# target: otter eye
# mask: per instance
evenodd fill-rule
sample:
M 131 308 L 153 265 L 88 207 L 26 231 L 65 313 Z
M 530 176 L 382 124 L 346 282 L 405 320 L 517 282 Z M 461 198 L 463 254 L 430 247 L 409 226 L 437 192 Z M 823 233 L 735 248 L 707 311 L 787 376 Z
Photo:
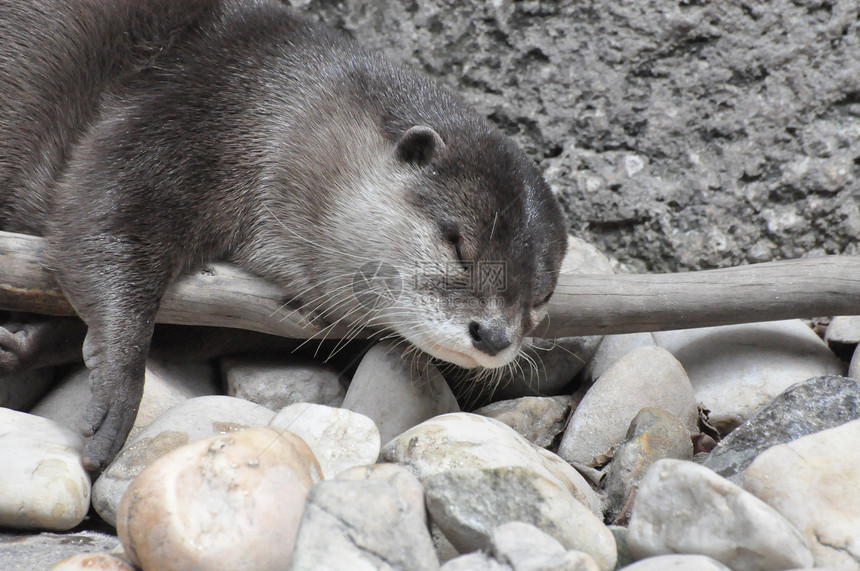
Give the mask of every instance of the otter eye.
M 465 261 L 461 249 L 461 242 L 459 239 L 453 243 L 455 254 L 459 263 L 465 267 Z
M 466 261 L 463 255 L 461 247 L 462 243 L 462 239 L 456 223 L 450 222 L 445 222 L 440 225 L 440 229 L 445 240 L 453 247 L 454 253 L 459 263 L 466 269 Z

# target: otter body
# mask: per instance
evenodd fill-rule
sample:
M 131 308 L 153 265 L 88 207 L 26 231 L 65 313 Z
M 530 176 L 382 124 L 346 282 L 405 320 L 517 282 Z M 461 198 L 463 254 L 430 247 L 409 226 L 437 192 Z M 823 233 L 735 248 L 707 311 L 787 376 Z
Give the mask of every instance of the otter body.
M 305 310 L 326 318 L 393 330 L 433 356 L 463 366 L 503 367 L 517 355 L 523 336 L 541 319 L 564 253 L 566 234 L 560 207 L 533 163 L 511 142 L 456 97 L 432 81 L 363 50 L 341 34 L 303 18 L 275 0 L 31 0 L 0 0 L 0 229 L 46 236 L 48 266 L 87 327 L 83 355 L 89 370 L 93 397 L 86 416 L 85 464 L 96 470 L 117 453 L 133 423 L 142 392 L 144 364 L 160 299 L 172 280 L 197 264 L 216 259 L 229 260 L 284 287 Z M 396 272 L 402 289 L 397 299 L 375 304 L 353 294 L 355 272 L 380 263 Z

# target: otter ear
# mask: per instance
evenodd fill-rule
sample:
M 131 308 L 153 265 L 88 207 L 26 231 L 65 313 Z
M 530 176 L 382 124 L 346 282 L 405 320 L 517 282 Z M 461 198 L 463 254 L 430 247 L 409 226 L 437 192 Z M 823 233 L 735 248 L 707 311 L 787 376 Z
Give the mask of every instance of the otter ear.
M 413 126 L 406 131 L 397 142 L 395 151 L 397 158 L 404 162 L 413 164 L 422 165 L 426 164 L 445 147 L 445 144 L 437 132 L 431 128 L 426 126 Z

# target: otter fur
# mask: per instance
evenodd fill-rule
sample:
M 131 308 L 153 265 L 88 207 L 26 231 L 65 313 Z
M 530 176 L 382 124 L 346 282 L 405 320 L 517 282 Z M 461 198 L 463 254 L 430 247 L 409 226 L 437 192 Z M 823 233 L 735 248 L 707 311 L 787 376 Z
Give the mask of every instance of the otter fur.
M 516 145 L 443 86 L 360 47 L 343 34 L 313 22 L 275 0 L 0 0 L 0 229 L 45 236 L 47 265 L 87 327 L 82 356 L 90 372 L 92 399 L 85 416 L 85 464 L 93 471 L 104 467 L 122 445 L 134 421 L 142 393 L 144 367 L 160 299 L 176 276 L 210 260 L 228 260 L 283 287 L 308 314 L 393 331 L 432 356 L 466 367 L 502 367 L 518 354 L 524 335 L 542 319 L 565 251 L 566 230 L 560 206 L 535 166 Z M 399 290 L 396 300 L 376 304 L 354 294 L 356 272 L 382 265 L 396 273 Z

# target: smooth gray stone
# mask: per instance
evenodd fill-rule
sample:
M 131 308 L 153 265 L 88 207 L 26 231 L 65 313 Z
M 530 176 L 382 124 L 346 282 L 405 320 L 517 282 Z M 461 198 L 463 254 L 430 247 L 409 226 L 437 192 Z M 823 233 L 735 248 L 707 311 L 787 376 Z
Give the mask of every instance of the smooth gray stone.
M 632 564 L 621 568 L 621 571 L 732 571 L 730 568 L 715 560 L 709 557 L 702 555 L 670 554 L 672 555 L 662 555 L 643 559 Z
M 45 532 L 36 534 L 16 533 L 0 533 L 0 568 L 4 571 L 24 571 L 43 570 L 68 557 L 78 554 L 111 551 L 121 544 L 115 535 L 87 530 L 83 531 L 64 533 Z
M 544 448 L 548 448 L 559 434 L 563 431 L 570 412 L 571 397 L 558 396 L 556 397 L 525 397 L 497 402 L 474 411 L 475 414 L 495 419 L 511 427 L 519 434 L 537 446 Z
M 812 566 L 813 556 L 803 535 L 784 517 L 757 497 L 696 463 L 663 458 L 652 465 L 638 490 L 628 530 L 628 543 L 634 557 L 638 559 L 671 553 L 701 554 L 714 558 L 732 569 L 748 571 L 769 571 Z
M 479 551 L 459 556 L 450 560 L 441 567 L 440 571 L 513 571 L 512 567 L 508 565 L 500 563 L 495 559 Z
M 794 384 L 813 377 L 844 374 L 845 366 L 818 336 L 800 318 L 780 321 L 740 324 L 672 331 L 654 332 L 654 338 L 658 345 L 670 351 L 682 364 L 692 384 L 697 404 L 710 411 L 709 422 L 722 434 L 726 434 L 751 417 L 755 412 Z
M 318 482 L 309 493 L 292 557 L 288 569 L 292 571 L 348 571 L 359 569 L 434 571 L 440 569 L 427 523 L 421 483 L 404 468 L 382 464 L 365 470 L 355 468 L 346 473 L 344 478 Z
M 340 382 L 340 376 L 335 368 L 321 363 L 295 357 L 278 359 L 242 356 L 221 360 L 222 375 L 227 379 L 227 395 L 245 399 L 275 411 L 296 403 L 313 403 L 336 407 L 342 404 L 345 391 Z
M 533 525 L 517 521 L 513 521 L 502 525 L 493 530 L 491 537 L 493 554 L 496 559 L 511 566 L 516 571 L 599 571 L 599 567 L 589 555 L 580 551 L 568 551 L 555 539 Z
M 353 377 L 341 407 L 368 416 L 377 426 L 383 444 L 423 421 L 441 414 L 459 411 L 459 406 L 445 379 L 434 365 L 425 361 L 426 357 L 404 357 L 402 348 L 391 342 L 380 342 L 372 347 L 364 356 Z
M 608 571 L 614 568 L 617 554 L 613 535 L 602 522 L 568 492 L 527 468 L 509 468 L 452 470 L 424 478 L 427 507 L 433 521 L 461 553 L 492 548 L 495 529 L 507 523 L 516 521 L 533 525 L 559 542 L 565 550 L 581 551 L 591 556 L 600 570 Z

